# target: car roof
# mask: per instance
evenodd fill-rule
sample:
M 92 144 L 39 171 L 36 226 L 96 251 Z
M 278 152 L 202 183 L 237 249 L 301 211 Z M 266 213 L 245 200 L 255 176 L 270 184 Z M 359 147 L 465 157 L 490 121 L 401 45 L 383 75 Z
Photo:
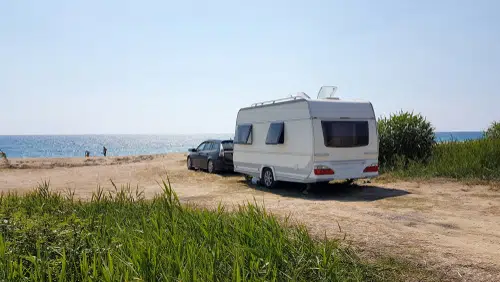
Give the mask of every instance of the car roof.
M 203 142 L 215 142 L 219 143 L 224 142 L 233 142 L 233 140 L 227 139 L 208 139 Z

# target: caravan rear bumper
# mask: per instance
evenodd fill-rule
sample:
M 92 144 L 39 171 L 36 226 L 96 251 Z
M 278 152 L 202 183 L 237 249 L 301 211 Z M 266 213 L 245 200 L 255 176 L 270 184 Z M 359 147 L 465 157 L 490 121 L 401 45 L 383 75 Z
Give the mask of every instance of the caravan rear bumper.
M 354 161 L 341 161 L 319 162 L 314 163 L 313 169 L 306 181 L 308 183 L 332 181 L 332 180 L 355 179 L 373 178 L 379 176 L 378 167 L 378 160 L 356 160 Z

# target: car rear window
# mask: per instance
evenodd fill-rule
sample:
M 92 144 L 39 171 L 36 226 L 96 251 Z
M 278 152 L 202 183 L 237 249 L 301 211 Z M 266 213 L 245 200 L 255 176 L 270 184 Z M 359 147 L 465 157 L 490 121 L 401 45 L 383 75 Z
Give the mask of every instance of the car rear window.
M 324 139 L 324 143 L 326 147 L 339 147 L 343 148 L 350 147 L 356 147 L 367 146 L 369 142 L 369 138 L 368 121 L 322 121 L 322 126 Z
M 221 144 L 224 150 L 233 150 L 233 148 L 234 146 L 232 141 L 225 141 L 221 142 Z

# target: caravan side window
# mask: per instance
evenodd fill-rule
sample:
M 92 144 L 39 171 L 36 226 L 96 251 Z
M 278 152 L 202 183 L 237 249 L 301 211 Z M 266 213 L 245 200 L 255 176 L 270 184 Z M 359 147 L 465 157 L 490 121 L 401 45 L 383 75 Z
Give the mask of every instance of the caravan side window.
M 284 123 L 282 122 L 275 122 L 270 124 L 268 131 L 266 140 L 266 144 L 269 145 L 284 144 Z
M 252 144 L 252 124 L 246 124 L 242 125 L 238 125 L 236 131 L 235 138 L 233 142 L 235 144 Z

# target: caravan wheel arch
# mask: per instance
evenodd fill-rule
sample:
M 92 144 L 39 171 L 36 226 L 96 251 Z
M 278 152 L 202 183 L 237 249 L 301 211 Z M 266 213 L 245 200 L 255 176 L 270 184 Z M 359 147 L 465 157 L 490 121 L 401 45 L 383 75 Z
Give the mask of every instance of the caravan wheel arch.
M 263 175 L 263 170 L 264 168 L 268 168 L 271 169 L 275 182 L 277 179 L 276 180 L 276 175 L 275 171 L 274 166 L 268 165 L 262 165 L 259 170 L 259 179 L 262 179 Z

